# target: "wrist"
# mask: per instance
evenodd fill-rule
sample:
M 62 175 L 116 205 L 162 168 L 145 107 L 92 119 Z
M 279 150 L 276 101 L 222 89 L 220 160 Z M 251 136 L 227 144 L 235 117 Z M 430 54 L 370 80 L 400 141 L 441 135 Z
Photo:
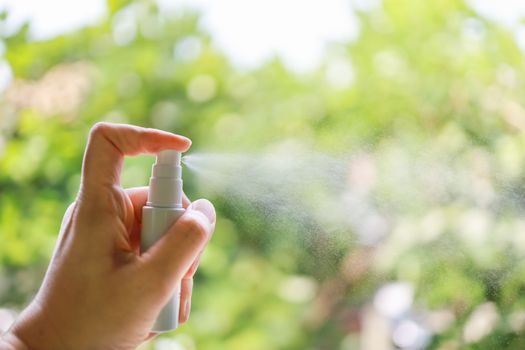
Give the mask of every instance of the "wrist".
M 38 302 L 33 301 L 26 309 L 24 309 L 8 332 L 1 338 L 8 346 L 5 350 L 45 350 L 50 349 L 57 350 L 65 348 L 60 339 L 54 330 L 53 323 L 44 313 Z M 5 349 L 0 346 L 0 350 Z

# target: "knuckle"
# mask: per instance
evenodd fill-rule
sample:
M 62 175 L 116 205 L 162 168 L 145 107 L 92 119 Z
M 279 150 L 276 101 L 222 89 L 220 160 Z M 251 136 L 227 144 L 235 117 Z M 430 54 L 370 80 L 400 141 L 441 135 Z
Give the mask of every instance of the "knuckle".
M 98 122 L 94 124 L 90 131 L 90 138 L 93 138 L 105 135 L 105 134 L 110 127 L 111 127 L 110 123 L 104 122 Z

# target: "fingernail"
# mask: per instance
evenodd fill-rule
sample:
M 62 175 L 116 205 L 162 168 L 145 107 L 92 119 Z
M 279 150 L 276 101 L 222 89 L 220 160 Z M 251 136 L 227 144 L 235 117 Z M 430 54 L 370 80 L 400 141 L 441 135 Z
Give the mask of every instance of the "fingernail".
M 215 223 L 216 217 L 216 213 L 214 208 L 210 201 L 209 201 L 205 199 L 201 199 L 194 201 L 190 206 L 191 210 L 196 210 L 200 212 L 205 215 L 211 224 Z
M 184 316 L 183 318 L 185 323 L 189 318 L 190 311 L 191 305 L 191 299 L 188 298 L 185 302 L 184 309 Z

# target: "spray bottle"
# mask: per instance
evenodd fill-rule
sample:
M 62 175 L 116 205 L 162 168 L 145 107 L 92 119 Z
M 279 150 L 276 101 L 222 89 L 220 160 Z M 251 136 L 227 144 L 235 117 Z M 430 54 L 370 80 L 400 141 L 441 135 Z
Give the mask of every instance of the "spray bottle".
M 155 244 L 177 220 L 181 217 L 185 210 L 182 205 L 182 197 L 183 195 L 181 173 L 181 153 L 173 150 L 164 150 L 157 154 L 156 161 L 152 168 L 152 173 L 149 184 L 149 189 L 147 203 L 143 208 L 142 217 L 141 246 L 141 252 L 145 251 Z M 180 304 L 180 284 L 175 287 L 174 293 L 168 302 L 161 311 L 153 327 L 152 331 L 159 332 L 165 332 L 173 330 L 177 328 L 178 324 Z

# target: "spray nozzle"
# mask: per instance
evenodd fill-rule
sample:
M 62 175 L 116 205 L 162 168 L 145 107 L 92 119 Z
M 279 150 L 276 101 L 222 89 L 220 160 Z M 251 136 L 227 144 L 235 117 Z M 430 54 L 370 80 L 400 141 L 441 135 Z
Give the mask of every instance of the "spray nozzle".
M 163 150 L 163 151 L 158 152 L 156 160 L 156 164 L 163 164 L 167 165 L 170 164 L 176 166 L 180 166 L 181 162 L 181 153 L 173 150 Z
M 164 150 L 157 153 L 156 161 L 152 168 L 152 175 L 150 179 L 150 183 L 148 197 L 148 205 L 158 207 L 164 207 L 175 208 L 182 207 L 182 182 L 181 153 L 173 150 Z

